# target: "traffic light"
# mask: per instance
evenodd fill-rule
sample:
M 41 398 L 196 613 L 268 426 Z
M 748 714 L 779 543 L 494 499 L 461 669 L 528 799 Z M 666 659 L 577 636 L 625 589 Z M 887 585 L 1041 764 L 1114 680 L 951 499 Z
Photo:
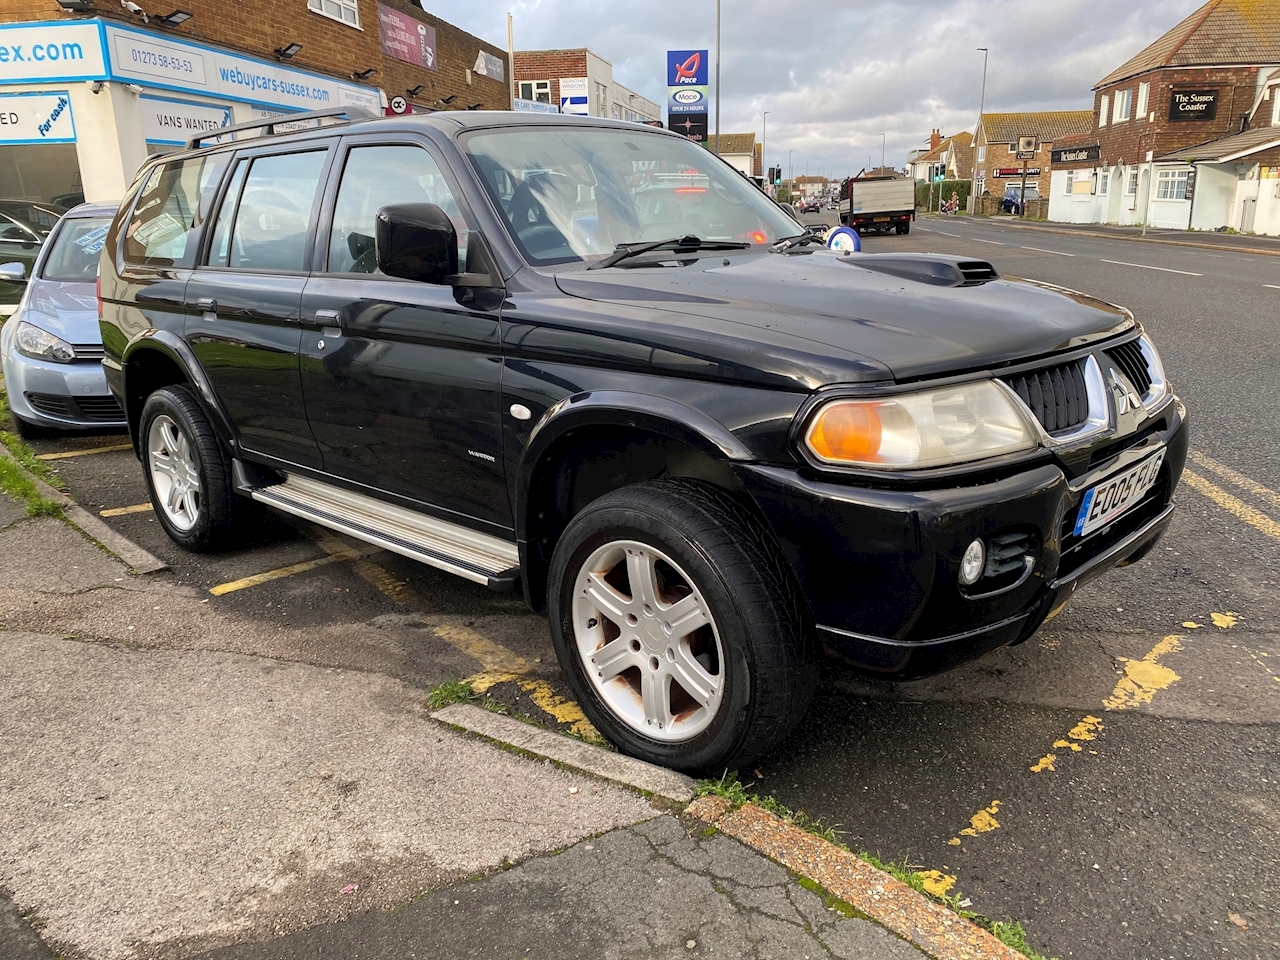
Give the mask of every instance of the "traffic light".
M 769 167 L 769 181 L 775 185 L 780 185 L 781 181 L 781 166 Z

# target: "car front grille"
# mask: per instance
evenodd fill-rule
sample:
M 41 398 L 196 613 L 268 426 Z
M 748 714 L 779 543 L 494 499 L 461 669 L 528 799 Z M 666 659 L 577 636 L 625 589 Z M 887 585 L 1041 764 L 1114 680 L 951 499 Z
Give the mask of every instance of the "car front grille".
M 100 360 L 104 358 L 105 352 L 102 344 L 73 344 L 73 348 L 77 359 L 84 360 Z
M 33 409 L 48 416 L 66 420 L 99 423 L 119 423 L 125 420 L 124 412 L 114 396 L 73 397 L 32 393 L 25 393 L 25 398 Z
M 1048 433 L 1052 434 L 1071 429 L 1084 423 L 1088 419 L 1089 401 L 1084 372 L 1086 360 L 1080 359 L 1050 367 L 1003 378 L 1005 383 L 1016 392 Z
M 1117 365 L 1140 395 L 1147 395 L 1153 381 L 1146 358 L 1143 354 L 1138 341 L 1134 340 L 1109 349 L 1106 353 Z

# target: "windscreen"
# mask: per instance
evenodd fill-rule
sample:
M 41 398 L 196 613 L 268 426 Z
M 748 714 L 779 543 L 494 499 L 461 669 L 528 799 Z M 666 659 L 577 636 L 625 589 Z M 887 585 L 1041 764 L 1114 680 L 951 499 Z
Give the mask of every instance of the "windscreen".
M 592 260 L 614 253 L 620 245 L 694 236 L 704 241 L 741 241 L 761 245 L 804 232 L 800 226 L 735 169 L 690 140 L 637 130 L 541 126 L 477 132 L 463 142 L 486 188 L 523 253 L 534 263 L 547 264 Z
M 93 282 L 96 278 L 99 259 L 112 219 L 104 217 L 66 220 L 57 234 L 41 273 L 41 279 L 64 282 Z

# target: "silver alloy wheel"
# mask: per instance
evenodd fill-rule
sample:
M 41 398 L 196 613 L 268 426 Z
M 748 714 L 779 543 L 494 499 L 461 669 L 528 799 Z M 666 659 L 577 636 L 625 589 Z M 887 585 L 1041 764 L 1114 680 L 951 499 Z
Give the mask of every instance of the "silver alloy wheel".
M 193 528 L 199 518 L 202 496 L 198 464 L 187 436 L 171 417 L 161 414 L 152 421 L 148 433 L 147 464 L 159 504 L 168 520 L 179 530 L 187 531 Z
M 708 604 L 688 575 L 671 558 L 647 544 L 631 541 L 612 541 L 596 549 L 577 572 L 572 615 L 574 637 L 583 668 L 606 705 L 615 716 L 644 737 L 666 742 L 682 742 L 701 734 L 716 718 L 723 700 L 726 671 L 722 645 Z

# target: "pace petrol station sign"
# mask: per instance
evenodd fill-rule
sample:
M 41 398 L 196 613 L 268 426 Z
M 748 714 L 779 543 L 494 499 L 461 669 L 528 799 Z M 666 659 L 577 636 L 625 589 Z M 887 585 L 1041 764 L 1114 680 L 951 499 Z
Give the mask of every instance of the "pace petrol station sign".
M 708 50 L 668 50 L 667 69 L 668 91 L 668 128 L 681 133 L 693 140 L 704 144 L 707 140 L 708 124 L 708 91 L 709 61 Z

